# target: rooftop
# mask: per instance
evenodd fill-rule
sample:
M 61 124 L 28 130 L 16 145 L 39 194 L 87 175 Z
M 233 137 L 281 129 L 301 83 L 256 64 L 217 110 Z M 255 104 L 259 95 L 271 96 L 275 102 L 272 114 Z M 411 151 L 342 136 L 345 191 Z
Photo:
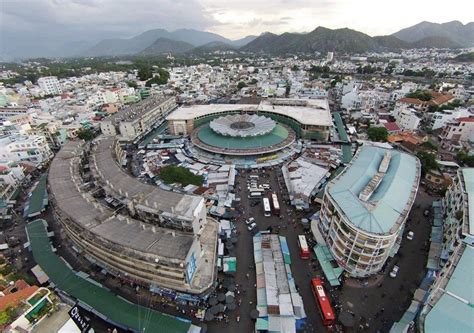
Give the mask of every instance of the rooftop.
M 474 290 L 472 286 L 474 275 L 474 247 L 466 246 L 465 250 L 452 275 L 445 289 L 445 291 L 439 300 L 428 314 L 425 320 L 425 332 L 474 332 Z
M 378 172 L 385 154 L 389 150 L 369 145 L 364 145 L 359 150 L 345 170 L 327 186 L 326 192 L 332 197 L 349 221 L 356 227 L 370 233 L 381 234 L 393 233 L 398 229 L 397 224 L 402 221 L 408 214 L 416 196 L 420 174 L 420 167 L 418 159 L 411 155 L 394 150 L 390 151 L 390 162 L 385 173 L 366 201 L 359 200 L 359 195 L 367 186 Z
M 270 112 L 292 118 L 302 124 L 308 125 L 325 126 L 332 126 L 332 120 L 327 100 L 305 100 L 289 99 L 285 100 L 275 99 L 263 100 L 259 105 L 249 104 L 218 104 L 200 105 L 184 106 L 177 109 L 168 116 L 166 120 L 190 120 L 212 114 L 234 111 L 247 112 L 256 112 L 261 111 Z
M 142 117 L 145 114 L 151 110 L 159 106 L 163 103 L 173 97 L 150 97 L 130 106 L 124 108 L 105 119 L 114 122 L 118 121 L 122 121 L 131 122 Z
M 84 228 L 101 237 L 111 242 L 143 252 L 163 257 L 184 260 L 193 242 L 192 234 L 176 231 L 172 232 L 167 229 L 157 227 L 153 228 L 138 221 L 121 215 L 117 215 L 99 204 L 91 197 L 79 191 L 78 185 L 74 182 L 78 180 L 78 160 L 74 158 L 82 151 L 81 142 L 69 141 L 64 145 L 51 164 L 49 176 L 50 188 L 55 198 L 56 204 L 61 210 L 66 215 Z
M 95 141 L 96 145 L 92 152 L 95 167 L 103 181 L 109 184 L 112 189 L 119 194 L 131 200 L 135 199 L 142 205 L 152 209 L 170 213 L 171 214 L 189 218 L 193 218 L 194 211 L 201 203 L 202 199 L 201 197 L 177 193 L 161 189 L 159 187 L 141 182 L 124 171 L 118 164 L 113 155 L 114 137 L 103 137 Z
M 42 220 L 37 220 L 28 224 L 26 228 L 32 251 L 35 260 L 48 275 L 56 287 L 89 306 L 99 313 L 103 315 L 111 321 L 125 326 L 131 328 L 136 331 L 148 331 L 153 332 L 164 331 L 172 333 L 189 332 L 191 324 L 183 319 L 170 316 L 129 302 L 115 295 L 98 284 L 89 281 L 79 276 L 68 267 L 65 262 L 52 251 L 52 247 L 47 236 L 46 221 Z

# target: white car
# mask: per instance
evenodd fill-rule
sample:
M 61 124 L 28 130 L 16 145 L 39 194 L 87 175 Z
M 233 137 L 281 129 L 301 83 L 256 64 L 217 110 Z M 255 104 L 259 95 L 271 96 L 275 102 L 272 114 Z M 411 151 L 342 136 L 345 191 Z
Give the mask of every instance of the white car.
M 395 278 L 398 274 L 399 270 L 399 266 L 395 265 L 392 269 L 392 270 L 389 275 L 391 276 L 389 277 Z
M 245 221 L 247 225 L 249 225 L 253 223 L 255 223 L 255 219 L 252 217 L 249 218 L 249 219 Z
M 252 222 L 254 223 L 249 224 L 247 227 L 248 230 L 251 231 L 255 228 L 257 227 L 256 223 Z
M 412 241 L 414 237 L 414 233 L 413 231 L 409 231 L 406 237 L 407 239 L 411 241 L 411 239 Z

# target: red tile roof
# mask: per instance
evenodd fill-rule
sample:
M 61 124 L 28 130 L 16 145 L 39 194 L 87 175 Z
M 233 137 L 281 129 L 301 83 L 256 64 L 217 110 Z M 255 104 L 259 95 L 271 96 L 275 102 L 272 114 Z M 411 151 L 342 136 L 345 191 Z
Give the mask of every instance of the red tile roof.
M 404 97 L 399 100 L 399 102 L 410 104 L 416 104 L 420 105 L 424 104 L 424 102 L 416 98 L 410 98 Z
M 37 291 L 39 287 L 37 286 L 31 286 L 24 289 L 17 291 L 17 292 L 6 295 L 0 298 L 0 311 L 6 310 L 5 309 L 9 306 L 15 306 L 21 302 L 22 301 L 27 299 Z
M 457 121 L 462 122 L 474 122 L 474 117 L 461 117 L 463 118 L 458 118 Z
M 383 124 L 385 128 L 389 131 L 400 131 L 401 129 L 398 125 L 397 123 L 393 122 L 388 122 Z

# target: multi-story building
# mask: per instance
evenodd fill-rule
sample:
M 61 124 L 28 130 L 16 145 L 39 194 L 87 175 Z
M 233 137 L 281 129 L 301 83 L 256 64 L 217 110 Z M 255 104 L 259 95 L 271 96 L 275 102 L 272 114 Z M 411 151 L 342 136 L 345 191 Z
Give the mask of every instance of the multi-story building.
M 444 219 L 443 226 L 443 246 L 441 258 L 441 270 L 430 288 L 427 300 L 419 315 L 418 328 L 419 332 L 470 332 L 474 331 L 474 307 L 474 294 L 472 290 L 472 282 L 474 278 L 474 210 L 473 206 L 474 198 L 474 168 L 464 168 L 458 170 L 453 183 L 449 188 L 443 200 Z
M 49 161 L 53 157 L 53 153 L 45 137 L 44 136 L 34 135 L 25 136 L 21 135 L 7 135 L 0 138 L 0 160 L 18 162 L 23 161 L 32 163 L 36 165 L 40 165 Z
M 43 91 L 46 95 L 57 95 L 62 93 L 62 88 L 56 76 L 50 76 L 48 77 L 42 77 L 38 79 L 38 84 L 39 86 Z
M 135 142 L 141 138 L 149 132 L 163 120 L 169 112 L 176 108 L 175 97 L 151 97 L 125 108 L 103 120 L 101 123 L 101 129 L 102 133 L 108 136 L 120 135 L 118 137 L 120 141 Z
M 401 236 L 406 220 L 416 196 L 420 177 L 420 162 L 416 157 L 399 151 L 380 148 L 364 144 L 358 151 L 344 171 L 326 186 L 320 214 L 321 218 L 319 227 L 333 256 L 341 267 L 354 277 L 365 277 L 376 273 L 381 270 L 389 256 L 393 254 L 394 246 Z
M 0 109 L 0 121 L 2 121 L 6 120 L 11 117 L 22 115 L 27 115 L 28 113 L 28 108 L 24 107 L 3 107 L 1 108 Z
M 402 129 L 411 131 L 416 130 L 419 126 L 421 119 L 417 115 L 414 109 L 402 109 L 395 115 L 394 116 L 396 121 L 400 126 Z
M 461 109 L 451 110 L 447 110 L 434 112 L 431 116 L 430 122 L 429 125 L 432 130 L 434 130 L 445 127 L 446 126 L 448 122 L 455 120 L 457 118 L 465 117 L 469 117 L 471 114 L 469 110 L 464 108 L 459 108 Z
M 203 198 L 164 190 L 156 186 L 143 183 L 129 175 L 120 167 L 119 162 L 124 155 L 113 137 L 100 137 L 95 143 L 92 150 L 82 142 L 76 141 L 67 142 L 55 157 L 50 168 L 49 183 L 51 198 L 56 215 L 76 249 L 80 253 L 91 261 L 123 280 L 136 283 L 151 289 L 162 288 L 171 289 L 192 294 L 203 294 L 211 289 L 215 281 L 216 253 L 218 229 L 218 223 L 206 216 L 206 209 Z M 107 201 L 95 199 L 107 195 Z M 127 208 L 128 214 L 123 209 L 118 213 L 120 207 Z
M 444 140 L 467 142 L 474 142 L 474 117 L 462 117 L 464 118 L 459 118 L 452 121 L 447 124 L 442 133 L 441 136 Z

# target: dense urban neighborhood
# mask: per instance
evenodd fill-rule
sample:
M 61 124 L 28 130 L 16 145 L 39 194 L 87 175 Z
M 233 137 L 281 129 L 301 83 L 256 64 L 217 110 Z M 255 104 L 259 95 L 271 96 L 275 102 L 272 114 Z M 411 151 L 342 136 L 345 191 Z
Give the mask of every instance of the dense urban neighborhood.
M 102 43 L 78 58 L 25 59 L 0 63 L 0 326 L 2 332 L 367 332 L 474 332 L 474 215 L 474 48 L 461 45 L 427 45 L 427 41 L 388 47 L 390 36 L 370 38 L 371 47 L 340 50 L 313 49 L 305 44 L 314 31 L 298 38 L 290 47 L 282 43 L 283 35 L 263 34 L 233 48 L 218 43 L 197 47 L 162 37 L 145 49 L 126 54 L 102 54 Z

